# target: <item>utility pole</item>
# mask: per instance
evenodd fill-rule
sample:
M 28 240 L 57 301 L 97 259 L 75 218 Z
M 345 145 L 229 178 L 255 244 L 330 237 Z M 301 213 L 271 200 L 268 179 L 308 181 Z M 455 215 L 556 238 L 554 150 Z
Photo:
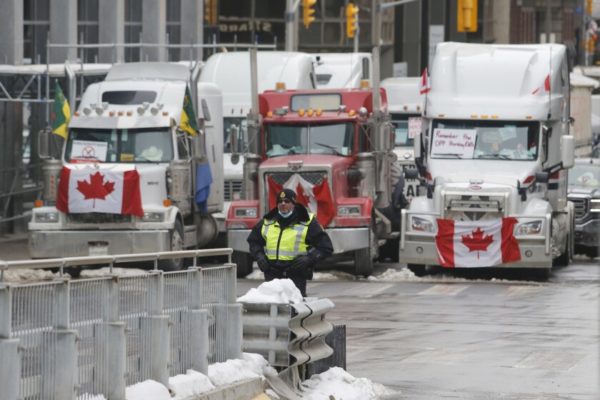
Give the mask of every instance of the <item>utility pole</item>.
M 299 0 L 297 0 L 295 6 L 294 4 L 295 0 L 286 0 L 286 5 L 285 20 L 286 28 L 285 51 L 294 51 L 296 42 L 295 37 L 297 31 L 296 26 L 296 10 L 299 4 Z

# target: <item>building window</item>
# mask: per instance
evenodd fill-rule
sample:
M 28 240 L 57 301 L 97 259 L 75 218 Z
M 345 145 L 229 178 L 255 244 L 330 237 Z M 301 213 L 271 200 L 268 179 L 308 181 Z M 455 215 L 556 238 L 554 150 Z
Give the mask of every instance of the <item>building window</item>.
M 24 40 L 23 47 L 24 63 L 46 63 L 46 45 L 49 34 L 49 1 L 24 0 L 24 17 L 23 36 Z
M 141 43 L 142 21 L 142 0 L 125 0 L 125 43 L 130 44 Z M 125 47 L 125 61 L 130 62 L 141 61 L 140 55 L 142 50 L 140 46 Z
M 99 44 L 99 26 L 98 15 L 99 13 L 98 0 L 78 0 L 78 12 L 77 39 L 79 44 Z M 87 49 L 78 49 L 77 56 L 84 62 L 90 63 L 97 62 L 98 56 L 98 48 L 91 48 Z

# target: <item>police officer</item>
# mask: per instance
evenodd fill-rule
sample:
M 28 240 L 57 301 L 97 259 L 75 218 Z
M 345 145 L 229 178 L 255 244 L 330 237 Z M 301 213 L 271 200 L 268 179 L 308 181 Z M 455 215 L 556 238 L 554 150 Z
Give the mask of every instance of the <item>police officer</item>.
M 305 206 L 296 203 L 296 193 L 290 189 L 283 189 L 277 193 L 277 206 L 268 212 L 254 227 L 248 237 L 250 252 L 268 281 L 279 278 L 290 278 L 305 298 L 307 279 L 312 279 L 313 270 L 316 263 L 332 254 L 333 248 L 330 238 L 317 221 L 314 215 L 309 212 Z

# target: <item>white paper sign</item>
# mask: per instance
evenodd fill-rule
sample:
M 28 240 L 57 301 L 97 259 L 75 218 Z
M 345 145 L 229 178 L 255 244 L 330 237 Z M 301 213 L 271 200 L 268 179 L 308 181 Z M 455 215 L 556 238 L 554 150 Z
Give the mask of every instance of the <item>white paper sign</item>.
M 475 145 L 476 133 L 476 129 L 438 129 L 434 129 L 432 141 L 432 156 L 436 156 L 445 157 L 455 155 L 461 158 L 472 158 Z
M 416 135 L 416 134 L 421 132 L 422 122 L 422 118 L 420 117 L 409 117 L 408 120 L 408 138 L 409 138 L 413 139 Z
M 71 151 L 71 158 L 73 159 L 96 160 L 104 162 L 106 159 L 108 144 L 105 142 L 92 141 L 74 140 Z

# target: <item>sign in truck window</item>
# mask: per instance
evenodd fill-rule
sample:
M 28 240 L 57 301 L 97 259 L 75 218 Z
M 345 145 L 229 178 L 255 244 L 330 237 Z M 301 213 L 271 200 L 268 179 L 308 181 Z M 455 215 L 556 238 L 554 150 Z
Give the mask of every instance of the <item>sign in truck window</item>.
M 104 142 L 94 141 L 74 140 L 72 145 L 70 157 L 71 159 L 84 160 L 96 160 L 104 162 L 106 159 L 108 147 L 108 143 Z
M 408 120 L 408 138 L 413 139 L 416 135 L 417 134 L 421 132 L 422 122 L 422 118 L 420 117 L 409 117 Z
M 476 129 L 444 129 L 436 128 L 433 132 L 431 156 L 438 158 L 472 158 L 474 152 L 477 132 Z

